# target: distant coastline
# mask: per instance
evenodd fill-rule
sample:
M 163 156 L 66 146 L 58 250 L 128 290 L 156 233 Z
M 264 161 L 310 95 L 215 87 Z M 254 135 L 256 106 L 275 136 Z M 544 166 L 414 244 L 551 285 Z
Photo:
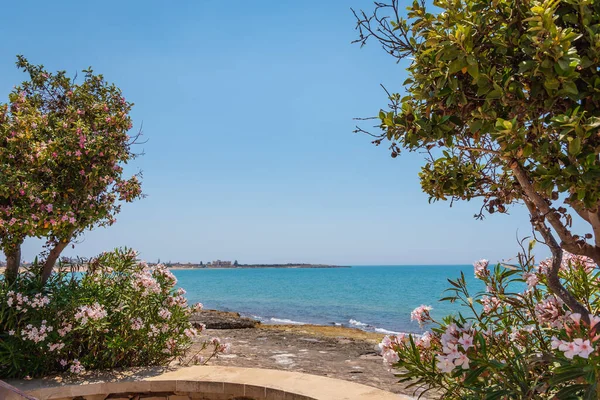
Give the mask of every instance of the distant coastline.
M 281 268 L 350 268 L 350 266 L 344 266 L 324 264 L 289 263 L 283 264 L 247 264 L 229 265 L 185 264 L 176 263 L 167 265 L 170 269 L 177 270 L 207 269 L 258 269 Z

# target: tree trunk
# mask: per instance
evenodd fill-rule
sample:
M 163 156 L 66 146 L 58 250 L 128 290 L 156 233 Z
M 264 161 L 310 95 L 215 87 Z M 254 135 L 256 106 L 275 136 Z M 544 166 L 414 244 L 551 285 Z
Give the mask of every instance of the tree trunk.
M 7 262 L 7 265 L 5 273 L 5 278 L 10 284 L 16 280 L 21 262 L 21 248 L 19 244 L 14 251 L 10 251 L 5 254 Z
M 565 288 L 559 278 L 559 271 L 561 266 L 563 254 L 563 250 L 556 240 L 550 229 L 545 223 L 541 213 L 536 207 L 530 199 L 524 197 L 524 201 L 530 212 L 532 225 L 542 236 L 546 245 L 550 248 L 552 255 L 552 264 L 547 274 L 547 280 L 548 288 L 570 308 L 573 312 L 581 314 L 582 319 L 589 324 L 590 322 L 590 311 L 574 297 L 572 293 Z
M 44 266 L 42 272 L 42 283 L 45 284 L 50 276 L 56 263 L 62 252 L 68 245 L 70 241 L 61 241 L 55 245 L 51 250 L 46 260 L 45 261 Z

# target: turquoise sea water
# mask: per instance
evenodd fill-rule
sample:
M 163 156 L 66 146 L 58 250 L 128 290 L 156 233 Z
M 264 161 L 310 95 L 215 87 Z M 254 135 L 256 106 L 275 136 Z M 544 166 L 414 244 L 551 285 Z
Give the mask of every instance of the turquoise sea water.
M 378 332 L 420 332 L 418 324 L 410 321 L 410 312 L 420 304 L 433 305 L 432 316 L 437 319 L 461 309 L 459 305 L 438 301 L 449 286 L 448 278 L 455 279 L 463 270 L 473 294 L 484 289 L 482 283 L 474 278 L 472 266 L 363 266 L 347 268 L 323 269 L 229 269 L 183 270 L 173 271 L 179 280 L 178 285 L 186 290 L 189 302 L 202 302 L 206 308 L 239 312 L 243 315 L 258 318 L 267 323 L 308 323 L 328 325 L 339 324 Z

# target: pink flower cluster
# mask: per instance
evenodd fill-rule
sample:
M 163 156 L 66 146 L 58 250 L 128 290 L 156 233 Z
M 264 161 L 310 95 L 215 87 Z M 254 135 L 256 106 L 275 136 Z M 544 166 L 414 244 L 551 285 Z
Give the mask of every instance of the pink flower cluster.
M 132 285 L 143 293 L 140 294 L 145 297 L 153 293 L 157 294 L 161 292 L 161 287 L 157 280 L 153 276 L 151 270 L 146 268 L 141 272 L 135 273 L 133 277 Z
M 53 327 L 48 325 L 46 320 L 43 320 L 39 328 L 35 327 L 31 324 L 29 324 L 21 331 L 21 335 L 24 340 L 30 340 L 34 342 L 34 343 L 38 343 L 43 341 L 47 338 L 48 334 L 53 331 Z
M 159 317 L 163 319 L 167 320 L 171 317 L 172 313 L 167 309 L 165 308 L 161 308 L 158 313 Z
M 483 279 L 488 276 L 489 276 L 489 271 L 488 269 L 489 261 L 485 259 L 483 259 L 474 263 L 474 273 L 475 277 L 479 279 Z
M 134 330 L 138 330 L 142 329 L 144 324 L 143 323 L 142 319 L 138 317 L 139 318 L 133 318 L 130 320 L 131 324 L 131 329 Z
M 436 367 L 443 373 L 451 373 L 455 368 L 460 367 L 463 369 L 469 369 L 469 359 L 465 353 L 474 346 L 474 332 L 469 324 L 459 329 L 456 324 L 451 324 L 446 327 L 445 333 L 441 335 L 442 353 L 436 355 Z
M 86 325 L 89 320 L 99 320 L 107 316 L 107 312 L 103 306 L 96 302 L 93 305 L 89 306 L 88 305 L 80 306 L 77 313 L 75 315 L 75 319 L 79 321 L 82 325 Z
M 184 331 L 185 336 L 186 336 L 191 339 L 195 338 L 198 334 L 197 330 L 193 328 L 186 328 Z
M 418 322 L 420 326 L 423 326 L 427 321 L 431 321 L 430 313 L 428 312 L 432 310 L 432 306 L 421 305 L 413 310 L 411 313 L 411 320 L 416 321 Z
M 535 305 L 535 314 L 536 318 L 540 324 L 547 324 L 552 327 L 557 328 L 561 328 L 564 322 L 565 312 L 563 308 L 563 302 L 557 297 L 553 295 L 549 295 L 543 300 Z
M 408 343 L 409 339 L 408 335 L 402 333 L 396 336 L 385 336 L 379 346 L 383 359 L 384 364 L 386 364 L 390 366 L 398 362 L 400 359 L 397 351 L 398 347 L 402 346 Z
M 28 310 L 24 307 L 28 306 L 34 309 L 38 308 L 42 308 L 50 303 L 50 298 L 46 296 L 39 293 L 33 296 L 32 300 L 27 296 L 15 292 L 11 290 L 7 292 L 7 305 L 11 307 L 15 305 L 16 310 L 25 312 Z
M 155 266 L 153 273 L 156 278 L 161 277 L 170 284 L 168 285 L 172 287 L 177 283 L 177 279 L 175 276 L 166 266 L 162 264 L 159 264 Z
M 74 359 L 69 369 L 70 369 L 70 372 L 74 374 L 81 374 L 85 372 L 85 369 L 78 359 Z
M 593 272 L 598 267 L 595 262 L 591 258 L 584 256 L 579 255 L 575 255 L 565 251 L 563 253 L 563 257 L 561 261 L 561 269 L 573 269 L 580 268 L 584 270 L 588 274 Z
M 62 350 L 65 346 L 65 344 L 61 342 L 56 342 L 58 343 L 48 343 L 48 347 L 50 352 L 58 351 Z
M 58 329 L 57 331 L 61 337 L 63 337 L 67 335 L 72 329 L 72 324 L 64 322 L 63 321 L 62 328 Z
M 484 295 L 481 299 L 481 304 L 483 305 L 483 309 L 484 313 L 488 314 L 494 311 L 500 306 L 501 302 L 497 297 Z
M 573 359 L 575 355 L 576 356 L 587 359 L 591 353 L 595 351 L 592 345 L 589 340 L 584 340 L 580 338 L 576 338 L 571 342 L 561 340 L 553 336 L 551 344 L 552 348 L 563 352 L 565 357 L 569 359 Z

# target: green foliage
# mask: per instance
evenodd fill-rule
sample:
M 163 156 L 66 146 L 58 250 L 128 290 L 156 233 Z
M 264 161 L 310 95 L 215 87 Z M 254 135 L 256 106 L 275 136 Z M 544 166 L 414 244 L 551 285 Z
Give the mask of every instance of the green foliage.
M 198 334 L 189 321 L 189 316 L 196 308 L 189 308 L 181 290 L 175 290 L 176 279 L 164 266 L 148 267 L 145 263 L 136 261 L 136 252 L 128 250 L 117 250 L 110 253 L 105 253 L 85 264 L 87 272 L 73 274 L 65 269 L 53 276 L 43 285 L 38 274 L 30 273 L 21 274 L 13 284 L 0 280 L 0 377 L 40 376 L 63 371 L 80 373 L 86 369 L 102 369 L 165 364 L 184 355 Z M 227 349 L 217 341 L 211 344 L 217 352 Z
M 407 19 L 398 18 L 384 19 L 379 14 L 398 10 L 398 1 L 388 5 L 377 4 L 376 18 L 359 17 L 360 43 L 374 36 L 395 58 L 411 57 L 405 95 L 390 94 L 390 109 L 379 113 L 381 133 L 375 143 L 390 140 L 393 157 L 403 148 L 428 153 L 428 160 L 420 175 L 423 190 L 434 200 L 483 198 L 486 210 L 505 212 L 507 205 L 524 197 L 524 193 L 512 173 L 516 164 L 522 167 L 538 193 L 546 199 L 555 200 L 563 193 L 568 204 L 577 203 L 586 210 L 596 211 L 600 200 L 600 137 L 598 130 L 600 121 L 600 3 L 589 0 L 547 0 L 543 1 L 499 0 L 434 0 L 435 13 L 428 10 L 423 2 L 415 1 L 407 10 Z
M 479 293 L 470 292 L 464 277 L 449 281 L 450 287 L 444 300 L 459 304 L 464 311 L 438 322 L 425 315 L 419 321 L 433 323 L 431 331 L 420 337 L 403 335 L 385 339 L 381 346 L 385 353 L 384 357 L 398 368 L 397 377 L 413 386 L 437 389 L 447 399 L 491 399 L 508 398 L 531 399 L 595 399 L 598 394 L 597 385 L 600 378 L 600 356 L 598 351 L 600 320 L 600 298 L 596 295 L 600 290 L 600 273 L 593 260 L 579 256 L 567 255 L 562 261 L 559 276 L 568 290 L 592 311 L 592 325 L 583 322 L 580 314 L 572 313 L 549 289 L 547 284 L 550 261 L 543 261 L 537 265 L 531 255 L 520 255 L 518 265 L 498 265 L 490 270 L 486 261 L 478 263 L 475 273 L 486 284 L 486 291 Z
M 29 79 L 10 92 L 8 104 L 0 104 L 0 246 L 7 255 L 18 250 L 25 237 L 31 236 L 48 239 L 50 244 L 67 243 L 86 229 L 114 224 L 116 214 L 120 211 L 120 201 L 130 202 L 142 196 L 138 176 L 123 177 L 123 166 L 136 156 L 130 149 L 134 140 L 126 133 L 133 127 L 129 113 L 133 104 L 126 101 L 119 88 L 106 82 L 102 75 L 97 75 L 90 69 L 84 70 L 83 82 L 77 83 L 66 76 L 65 72 L 49 73 L 41 66 L 32 65 L 23 57 L 19 55 L 17 66 L 29 74 Z

